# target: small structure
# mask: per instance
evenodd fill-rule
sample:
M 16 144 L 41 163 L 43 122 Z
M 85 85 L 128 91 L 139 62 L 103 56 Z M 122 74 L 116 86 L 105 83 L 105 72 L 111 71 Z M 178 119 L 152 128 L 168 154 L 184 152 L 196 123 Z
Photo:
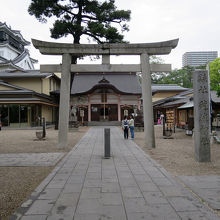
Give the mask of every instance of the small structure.
M 169 113 L 172 113 L 174 124 L 175 127 L 184 128 L 186 128 L 187 124 L 188 124 L 189 118 L 193 117 L 193 110 L 191 105 L 188 104 L 192 102 L 191 100 L 193 99 L 193 89 L 189 89 L 186 91 L 182 92 L 177 95 L 163 99 L 157 101 L 153 103 L 154 111 L 154 112 L 158 111 L 163 113 L 166 119 Z M 187 108 L 190 106 L 191 106 L 191 108 Z
M 154 116 L 154 120 L 155 124 L 156 124 L 162 113 L 167 119 L 168 114 L 172 113 L 174 115 L 175 119 L 175 123 L 177 123 L 178 113 L 176 109 L 178 107 L 186 103 L 189 97 L 192 93 L 192 89 L 184 88 L 180 86 L 174 85 L 170 84 L 172 85 L 158 85 L 159 89 L 152 91 L 154 95 L 153 94 L 153 102 Z M 158 99 L 155 99 L 155 95 L 157 95 Z
M 153 103 L 154 112 L 157 111 L 163 112 L 167 113 L 166 112 L 171 110 L 175 112 L 175 125 L 176 127 L 185 129 L 188 131 L 190 136 L 194 127 L 194 108 L 193 93 L 193 89 L 188 89 L 188 91 L 183 92 L 178 94 L 178 95 L 159 100 Z M 211 120 L 212 130 L 219 130 L 220 126 L 220 99 L 217 95 L 217 91 L 210 91 L 211 103 L 210 102 L 211 108 Z
M 42 120 L 42 131 L 37 131 L 36 133 L 36 137 L 40 140 L 45 140 L 46 134 L 46 121 L 44 117 Z

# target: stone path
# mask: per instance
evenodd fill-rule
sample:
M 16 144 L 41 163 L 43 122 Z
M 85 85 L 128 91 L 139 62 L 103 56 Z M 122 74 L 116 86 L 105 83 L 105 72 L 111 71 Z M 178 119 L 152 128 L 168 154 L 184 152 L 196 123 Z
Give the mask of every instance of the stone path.
M 8 154 L 0 154 L 0 166 L 54 166 L 64 155 L 64 153 L 17 153 L 15 154 L 12 153 Z
M 201 198 L 208 203 L 208 205 L 214 209 L 219 210 L 220 210 L 220 176 L 179 176 L 181 177 L 177 177 L 182 181 L 195 193 Z
M 33 220 L 103 220 L 111 219 L 118 220 L 176 220 L 180 219 L 187 220 L 191 219 L 214 220 L 220 219 L 209 209 L 196 198 L 185 188 L 173 178 L 170 174 L 147 155 L 131 140 L 124 140 L 120 129 L 115 127 L 111 127 L 111 137 L 112 157 L 109 159 L 103 159 L 103 138 L 104 132 L 103 128 L 97 127 L 92 127 L 71 152 L 69 152 L 50 174 L 35 190 L 30 197 L 17 211 L 10 219 Z

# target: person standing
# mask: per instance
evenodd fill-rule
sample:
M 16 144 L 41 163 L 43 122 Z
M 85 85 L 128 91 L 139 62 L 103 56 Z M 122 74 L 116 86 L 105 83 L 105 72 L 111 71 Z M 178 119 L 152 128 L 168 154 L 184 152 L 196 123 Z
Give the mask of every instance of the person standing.
M 134 119 L 133 115 L 130 116 L 129 125 L 131 136 L 132 141 L 134 138 Z
M 122 122 L 122 128 L 124 132 L 124 139 L 128 139 L 128 134 L 129 126 L 129 122 L 126 115 L 125 117 L 124 115 L 124 120 Z

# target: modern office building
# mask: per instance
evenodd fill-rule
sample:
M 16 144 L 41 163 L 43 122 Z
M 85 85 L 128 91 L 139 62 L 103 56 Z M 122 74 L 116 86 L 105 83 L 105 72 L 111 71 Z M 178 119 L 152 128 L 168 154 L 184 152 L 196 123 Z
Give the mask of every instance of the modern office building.
M 199 51 L 195 52 L 187 52 L 183 54 L 182 59 L 182 63 L 183 67 L 186 66 L 191 66 L 195 67 L 203 65 L 205 65 L 209 62 L 215 60 L 218 56 L 218 52 L 216 51 Z

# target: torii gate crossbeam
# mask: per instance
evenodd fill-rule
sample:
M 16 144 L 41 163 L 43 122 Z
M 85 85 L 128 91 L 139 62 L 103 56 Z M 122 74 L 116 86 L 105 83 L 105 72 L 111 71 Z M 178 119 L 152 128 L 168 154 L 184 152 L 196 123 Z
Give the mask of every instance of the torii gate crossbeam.
M 42 54 L 49 55 L 62 55 L 62 65 L 45 65 L 41 66 L 41 71 L 58 72 L 62 71 L 61 80 L 59 115 L 59 140 L 58 147 L 66 147 L 68 142 L 67 140 L 69 115 L 70 85 L 70 76 L 71 72 L 119 72 L 134 72 L 132 71 L 142 72 L 142 89 L 143 103 L 144 123 L 144 127 L 146 146 L 153 148 L 155 147 L 155 141 L 153 117 L 151 82 L 151 77 L 150 75 L 151 71 L 165 72 L 171 69 L 169 65 L 159 66 L 161 65 L 149 65 L 149 55 L 160 55 L 169 54 L 172 49 L 176 47 L 178 43 L 178 39 L 167 41 L 154 43 L 134 44 L 70 44 L 46 42 L 32 39 L 32 42 L 35 48 L 39 49 Z M 110 65 L 110 55 L 140 55 L 141 65 Z M 102 65 L 75 65 L 71 64 L 71 55 L 81 56 L 79 55 L 102 55 Z

